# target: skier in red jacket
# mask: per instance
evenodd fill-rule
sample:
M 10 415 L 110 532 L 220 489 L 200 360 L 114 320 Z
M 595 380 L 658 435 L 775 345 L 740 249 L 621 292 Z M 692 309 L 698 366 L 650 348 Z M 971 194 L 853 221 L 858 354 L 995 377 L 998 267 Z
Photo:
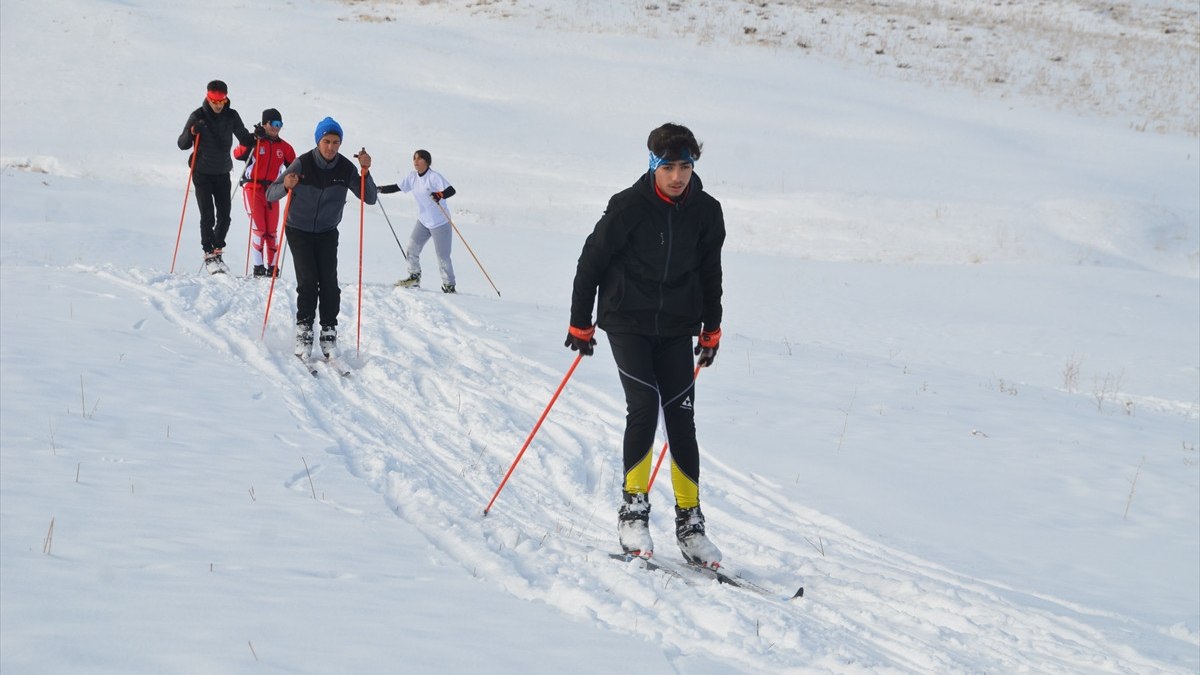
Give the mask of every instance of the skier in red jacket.
M 242 179 L 244 203 L 251 219 L 253 254 L 253 276 L 258 277 L 269 277 L 276 273 L 278 244 L 277 235 L 280 208 L 278 202 L 271 202 L 266 199 L 266 189 L 297 157 L 292 146 L 281 138 L 282 118 L 278 110 L 270 108 L 263 111 L 261 123 L 254 127 L 255 145 L 239 145 L 234 151 L 234 158 L 248 162 Z

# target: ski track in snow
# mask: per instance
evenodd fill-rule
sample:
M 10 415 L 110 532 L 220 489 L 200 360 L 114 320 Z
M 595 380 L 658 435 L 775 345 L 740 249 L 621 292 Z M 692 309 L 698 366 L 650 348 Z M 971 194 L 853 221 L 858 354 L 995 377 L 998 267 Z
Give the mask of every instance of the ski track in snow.
M 617 547 L 614 533 L 619 484 L 620 401 L 586 388 L 559 399 L 488 516 L 481 513 L 565 372 L 512 353 L 502 331 L 473 317 L 462 299 L 373 285 L 362 290 L 373 321 L 360 355 L 354 354 L 356 286 L 343 284 L 340 336 L 342 359 L 353 371 L 346 379 L 325 368 L 313 379 L 291 356 L 294 287 L 286 277 L 277 282 L 265 341 L 259 339 L 268 284 L 235 276 L 170 275 L 154 270 L 80 267 L 135 290 L 163 317 L 219 354 L 232 356 L 274 383 L 302 427 L 328 439 L 326 459 L 338 461 L 381 495 L 386 506 L 421 530 L 442 555 L 519 598 L 547 603 L 572 618 L 660 643 L 669 658 L 706 654 L 747 672 L 916 672 L 993 671 L 1156 673 L 1176 670 L 1113 639 L 1132 619 L 1103 615 L 1113 629 L 1103 632 L 1079 619 L 1103 613 L 963 575 L 888 547 L 831 518 L 787 500 L 765 482 L 704 456 L 705 506 L 713 536 L 733 570 L 778 593 L 774 599 L 704 580 L 691 583 L 607 558 Z M 659 474 L 652 525 L 660 557 L 675 557 L 667 471 Z M 291 475 L 297 490 L 306 488 L 304 476 Z M 787 599 L 803 583 L 804 598 Z

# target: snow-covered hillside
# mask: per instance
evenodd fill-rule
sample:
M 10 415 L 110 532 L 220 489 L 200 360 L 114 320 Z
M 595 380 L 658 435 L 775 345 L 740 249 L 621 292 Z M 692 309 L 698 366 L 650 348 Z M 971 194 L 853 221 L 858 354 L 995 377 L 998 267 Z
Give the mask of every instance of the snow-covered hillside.
M 219 2 L 207 6 L 67 0 L 60 3 L 6 2 L 0 10 L 0 665 L 6 673 L 309 672 L 603 672 L 632 667 L 649 673 L 968 672 L 1196 672 L 1200 651 L 1200 145 L 1184 124 L 1161 134 L 1131 127 L 1119 106 L 1091 116 L 1015 91 L 1000 97 L 953 78 L 896 76 L 831 49 L 781 49 L 655 29 L 612 31 L 641 9 L 581 2 L 568 20 L 549 3 Z M 705 514 L 730 567 L 769 590 L 768 596 L 613 561 L 624 403 L 605 341 L 581 363 L 489 515 L 481 512 L 574 358 L 562 345 L 575 257 L 608 197 L 644 171 L 645 133 L 668 119 L 689 124 L 706 145 L 697 171 L 727 212 L 725 326 L 718 363 L 700 373 L 697 402 Z M 332 114 L 346 128 L 346 149 L 369 148 L 379 182 L 400 178 L 420 146 L 457 188 L 452 215 L 501 292 L 499 297 L 457 239 L 458 296 L 391 286 L 404 271 L 390 225 L 404 238 L 416 213 L 410 197 L 384 196 L 382 210 L 348 205 L 341 235 L 342 335 L 352 376 L 307 375 L 290 355 L 294 286 L 287 266 L 261 340 L 267 283 L 200 274 L 194 202 L 188 202 L 176 273 L 169 273 L 188 168 L 173 141 L 208 80 L 220 77 L 244 119 L 275 106 L 297 151 L 309 150 L 315 121 Z M 1131 2 L 1080 26 L 1095 30 L 1113 21 L 1143 33 L 1148 14 L 1177 16 L 1196 35 L 1186 2 Z M 669 479 L 655 484 L 652 529 L 664 560 L 672 551 Z M 717 25 L 743 3 L 665 3 Z M 1195 53 L 1148 55 L 1186 69 Z M 236 212 L 231 242 L 246 236 L 246 218 Z M 922 9 L 944 16 L 953 4 L 930 1 Z M 241 243 L 226 258 L 241 272 Z

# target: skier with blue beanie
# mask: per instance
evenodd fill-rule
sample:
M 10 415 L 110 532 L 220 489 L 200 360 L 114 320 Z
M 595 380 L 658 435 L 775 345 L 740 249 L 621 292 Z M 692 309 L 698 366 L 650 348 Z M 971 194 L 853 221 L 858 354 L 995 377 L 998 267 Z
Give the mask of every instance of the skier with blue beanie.
M 314 135 L 316 144 L 320 144 L 322 137 L 329 134 L 335 134 L 339 139 L 343 137 L 343 130 L 339 123 L 331 117 L 326 117 L 318 123 L 315 129 Z
M 327 116 L 317 124 L 314 133 L 316 147 L 297 158 L 267 189 L 267 200 L 276 202 L 291 193 L 285 225 L 287 243 L 291 249 L 297 287 L 297 323 L 296 354 L 304 358 L 310 355 L 314 340 L 313 320 L 319 318 L 321 328 L 319 341 L 323 355 L 328 359 L 336 353 L 337 326 L 340 309 L 340 291 L 337 274 L 338 226 L 342 219 L 348 191 L 372 206 L 377 200 L 377 188 L 369 172 L 371 158 L 364 147 L 355 155 L 360 167 L 357 171 L 350 160 L 339 152 L 343 139 L 343 129 L 336 120 Z

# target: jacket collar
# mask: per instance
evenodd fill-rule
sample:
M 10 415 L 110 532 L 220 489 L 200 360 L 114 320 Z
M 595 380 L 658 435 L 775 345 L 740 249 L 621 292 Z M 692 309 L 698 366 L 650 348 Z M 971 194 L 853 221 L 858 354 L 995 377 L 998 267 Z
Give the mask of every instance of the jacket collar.
M 672 200 L 658 190 L 652 173 L 646 172 L 635 185 L 637 191 L 652 202 L 660 205 L 681 208 L 690 204 L 695 193 L 703 189 L 702 180 L 694 172 L 688 186 L 678 200 Z
M 340 153 L 334 157 L 333 161 L 326 161 L 317 148 L 314 148 L 311 152 L 315 164 L 319 169 L 326 170 L 331 169 L 337 164 L 340 159 Z

